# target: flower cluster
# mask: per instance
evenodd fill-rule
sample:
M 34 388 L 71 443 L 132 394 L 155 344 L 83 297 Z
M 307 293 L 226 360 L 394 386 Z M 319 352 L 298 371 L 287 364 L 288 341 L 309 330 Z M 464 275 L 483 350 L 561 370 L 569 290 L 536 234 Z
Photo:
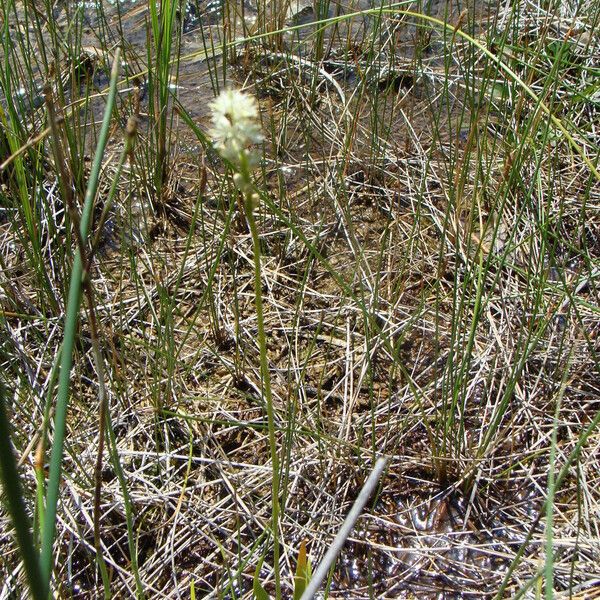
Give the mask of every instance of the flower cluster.
M 212 115 L 212 125 L 210 134 L 220 155 L 231 163 L 234 169 L 233 181 L 238 190 L 243 193 L 245 210 L 251 212 L 258 206 L 259 197 L 254 188 L 251 176 L 251 170 L 258 165 L 258 153 L 250 146 L 261 142 L 263 138 L 258 119 L 259 115 L 257 102 L 253 97 L 236 90 L 225 90 L 211 103 Z
M 262 141 L 263 137 L 258 120 L 258 106 L 254 97 L 237 90 L 225 90 L 211 103 L 212 115 L 212 127 L 209 133 L 215 142 L 215 146 L 220 155 L 232 163 L 235 168 L 255 166 L 258 156 L 249 147 Z

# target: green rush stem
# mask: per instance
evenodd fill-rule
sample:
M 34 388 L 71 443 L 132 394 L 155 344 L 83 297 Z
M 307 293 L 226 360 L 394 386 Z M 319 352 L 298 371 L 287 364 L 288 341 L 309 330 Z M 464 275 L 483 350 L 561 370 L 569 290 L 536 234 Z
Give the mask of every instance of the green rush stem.
M 54 424 L 54 438 L 51 452 L 49 477 L 46 498 L 46 510 L 44 526 L 42 533 L 41 556 L 41 568 L 44 585 L 49 590 L 53 564 L 53 547 L 56 530 L 57 507 L 59 496 L 70 385 L 70 381 L 82 294 L 82 279 L 84 271 L 84 258 L 78 248 L 76 252 L 72 269 L 66 314 Z M 120 50 L 116 50 L 111 76 L 110 90 L 86 194 L 80 222 L 80 233 L 82 241 L 87 239 L 90 226 L 94 200 L 96 195 L 104 153 L 109 135 L 111 118 L 115 102 L 120 61 Z
M 0 477 L 6 502 L 13 524 L 18 545 L 30 588 L 31 597 L 35 600 L 45 600 L 47 596 L 47 587 L 44 583 L 40 569 L 39 558 L 35 550 L 34 546 L 30 520 L 26 510 L 22 489 L 18 473 L 13 447 L 10 441 L 10 430 L 8 417 L 5 407 L 4 387 L 0 384 Z

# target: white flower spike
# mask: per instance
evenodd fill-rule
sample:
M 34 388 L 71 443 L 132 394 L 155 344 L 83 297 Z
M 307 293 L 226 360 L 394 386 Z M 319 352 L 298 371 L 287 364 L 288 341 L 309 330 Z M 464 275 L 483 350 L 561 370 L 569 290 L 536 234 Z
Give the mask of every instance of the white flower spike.
M 248 147 L 263 141 L 263 137 L 258 119 L 259 115 L 257 102 L 254 97 L 237 90 L 225 90 L 211 103 L 212 115 L 212 128 L 209 132 L 215 143 L 215 147 L 222 157 L 230 161 L 236 166 L 240 166 L 243 161 L 249 166 L 255 162 L 255 154 Z

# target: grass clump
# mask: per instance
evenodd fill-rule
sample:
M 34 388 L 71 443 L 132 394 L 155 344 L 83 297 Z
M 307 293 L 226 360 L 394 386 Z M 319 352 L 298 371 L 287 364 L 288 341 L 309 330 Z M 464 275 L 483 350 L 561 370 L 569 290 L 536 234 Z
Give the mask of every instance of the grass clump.
M 597 578 L 598 359 L 600 244 L 598 237 L 598 8 L 595 4 L 473 2 L 465 7 L 443 2 L 382 4 L 305 3 L 213 6 L 194 3 L 123 2 L 41 7 L 8 1 L 1 9 L 4 62 L 0 67 L 0 352 L 8 438 L 0 449 L 7 510 L 1 513 L 3 595 L 54 594 L 77 597 L 298 597 L 329 548 L 380 455 L 388 457 L 388 468 L 323 584 L 331 597 L 571 596 L 593 594 Z M 243 140 L 230 133 L 238 115 L 249 128 Z M 211 128 L 211 105 L 221 111 Z

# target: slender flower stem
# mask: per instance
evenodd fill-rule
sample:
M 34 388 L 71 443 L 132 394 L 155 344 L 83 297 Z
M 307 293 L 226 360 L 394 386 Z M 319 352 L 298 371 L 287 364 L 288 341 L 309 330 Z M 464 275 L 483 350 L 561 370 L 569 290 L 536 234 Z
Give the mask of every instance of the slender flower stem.
M 279 497 L 280 478 L 279 469 L 279 461 L 275 433 L 275 420 L 268 362 L 262 295 L 260 240 L 253 210 L 254 198 L 252 193 L 248 192 L 245 196 L 245 211 L 253 243 L 254 267 L 255 305 L 256 308 L 262 384 L 263 394 L 266 406 L 268 425 L 269 444 L 271 456 L 273 477 L 272 488 L 272 531 L 274 547 L 274 556 L 273 563 L 275 580 L 276 598 L 281 598 L 281 584 L 279 564 L 280 551 L 279 546 L 279 516 L 280 512 Z
M 252 145 L 262 142 L 263 136 L 260 127 L 257 101 L 251 96 L 235 90 L 226 90 L 219 95 L 212 104 L 212 128 L 210 133 L 217 150 L 233 169 L 233 181 L 243 200 L 243 210 L 252 239 L 254 260 L 255 305 L 257 318 L 263 400 L 267 411 L 269 442 L 272 466 L 271 528 L 274 548 L 273 564 L 277 599 L 281 598 L 279 527 L 280 506 L 279 501 L 280 478 L 278 454 L 275 431 L 275 419 L 268 361 L 262 296 L 261 255 L 259 234 L 253 212 L 260 201 L 252 180 L 251 172 L 258 164 L 258 155 Z

